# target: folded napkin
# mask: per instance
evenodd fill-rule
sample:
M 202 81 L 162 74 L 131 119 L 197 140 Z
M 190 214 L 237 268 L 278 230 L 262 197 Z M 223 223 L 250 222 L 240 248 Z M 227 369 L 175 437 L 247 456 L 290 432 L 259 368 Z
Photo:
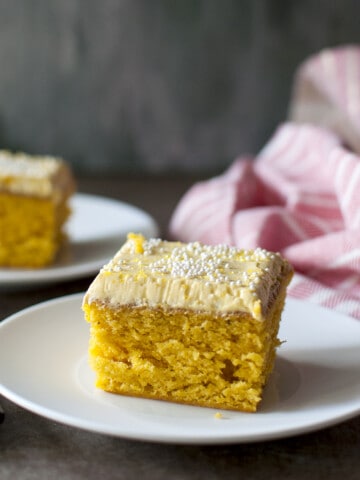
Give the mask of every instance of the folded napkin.
M 288 122 L 279 127 L 272 138 L 256 157 L 239 157 L 224 174 L 194 185 L 180 201 L 172 216 L 169 230 L 172 237 L 184 241 L 199 241 L 210 244 L 225 243 L 244 248 L 260 247 L 279 252 L 293 264 L 296 274 L 289 288 L 289 296 L 310 301 L 360 319 L 360 157 L 346 148 L 343 143 L 350 144 L 349 138 L 343 140 L 338 131 L 311 124 Z M 328 104 L 338 108 L 335 97 L 328 96 Z M 335 50 L 335 56 L 345 51 Z
M 360 158 L 356 155 L 360 153 L 360 47 L 351 45 L 322 51 L 302 63 L 296 73 L 290 108 L 290 122 L 280 126 L 268 143 L 255 158 L 243 156 L 237 159 L 223 175 L 194 185 L 180 201 L 171 218 L 169 232 L 172 237 L 184 241 L 200 241 L 211 244 L 225 243 L 243 248 L 261 247 L 279 252 L 293 264 L 296 274 L 289 288 L 289 295 L 328 307 L 360 319 Z
M 351 45 L 324 50 L 305 61 L 298 69 L 295 78 L 292 98 L 290 104 L 290 119 L 294 121 L 309 122 L 326 127 L 337 133 L 340 137 L 353 151 L 360 153 L 360 46 Z

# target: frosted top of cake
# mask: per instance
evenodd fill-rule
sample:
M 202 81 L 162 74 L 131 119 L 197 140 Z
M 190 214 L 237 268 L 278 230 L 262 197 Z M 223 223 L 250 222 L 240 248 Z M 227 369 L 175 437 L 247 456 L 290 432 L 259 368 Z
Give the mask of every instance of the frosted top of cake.
M 169 242 L 158 239 L 145 239 L 140 235 L 129 234 L 127 241 L 110 262 L 104 266 L 90 287 L 84 299 L 85 303 L 100 302 L 113 306 L 128 305 L 185 309 L 223 313 L 230 312 L 250 312 L 258 321 L 263 318 L 277 293 L 282 282 L 289 281 L 292 268 L 280 255 L 258 248 L 254 250 L 242 250 L 227 245 L 209 246 L 196 242 L 192 243 Z
M 0 150 L 0 191 L 4 191 L 15 194 L 21 194 L 42 197 L 47 197 L 60 192 L 68 194 L 74 190 L 74 182 L 70 170 L 63 160 L 59 158 L 48 156 L 33 156 L 23 153 L 13 153 L 4 150 Z

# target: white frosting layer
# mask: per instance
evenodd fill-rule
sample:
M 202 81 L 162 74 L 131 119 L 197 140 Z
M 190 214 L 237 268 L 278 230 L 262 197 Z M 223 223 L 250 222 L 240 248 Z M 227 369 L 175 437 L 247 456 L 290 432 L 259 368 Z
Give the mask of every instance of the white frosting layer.
M 22 153 L 18 153 L 14 154 L 4 150 L 0 152 L 0 191 L 17 194 L 40 197 L 53 197 L 57 200 L 64 196 L 70 195 L 75 190 L 74 181 L 71 173 L 68 167 L 62 159 L 48 156 L 32 156 Z
M 156 239 L 145 240 L 140 236 L 130 234 L 128 240 L 110 262 L 104 266 L 89 288 L 84 298 L 84 303 L 100 302 L 115 308 L 119 306 L 128 305 L 182 309 L 222 313 L 231 312 L 242 312 L 251 313 L 257 320 L 262 320 L 266 314 L 282 283 L 288 283 L 291 277 L 292 268 L 280 255 L 260 249 L 252 250 L 242 250 L 227 246 L 207 246 L 197 243 L 184 244 L 179 242 L 167 242 Z

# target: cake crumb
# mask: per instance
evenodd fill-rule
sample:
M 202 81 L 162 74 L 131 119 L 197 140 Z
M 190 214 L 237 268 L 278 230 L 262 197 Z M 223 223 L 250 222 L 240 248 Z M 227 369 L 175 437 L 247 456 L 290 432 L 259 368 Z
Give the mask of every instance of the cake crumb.
M 223 417 L 222 413 L 221 412 L 217 412 L 214 414 L 214 418 L 218 419 L 222 419 Z

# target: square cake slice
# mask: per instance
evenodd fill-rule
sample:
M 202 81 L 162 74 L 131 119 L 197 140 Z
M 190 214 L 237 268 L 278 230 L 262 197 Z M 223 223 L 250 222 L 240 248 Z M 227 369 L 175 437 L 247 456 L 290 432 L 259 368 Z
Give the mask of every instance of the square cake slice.
M 0 151 L 0 265 L 8 267 L 35 268 L 46 266 L 52 263 L 65 237 L 63 227 L 70 213 L 68 201 L 75 189 L 75 182 L 70 168 L 62 159 L 46 156 L 32 156 L 22 153 L 13 153 L 6 151 Z
M 84 296 L 83 307 L 86 318 L 90 325 L 89 361 L 96 374 L 96 385 L 103 390 L 120 394 L 215 408 L 255 412 L 262 397 L 263 388 L 274 364 L 280 319 L 286 295 L 286 288 L 293 274 L 291 265 L 279 255 L 262 249 L 244 250 L 224 245 L 208 246 L 196 242 L 187 244 L 145 238 L 140 235 L 129 234 L 127 241 L 110 262 L 102 268 Z

